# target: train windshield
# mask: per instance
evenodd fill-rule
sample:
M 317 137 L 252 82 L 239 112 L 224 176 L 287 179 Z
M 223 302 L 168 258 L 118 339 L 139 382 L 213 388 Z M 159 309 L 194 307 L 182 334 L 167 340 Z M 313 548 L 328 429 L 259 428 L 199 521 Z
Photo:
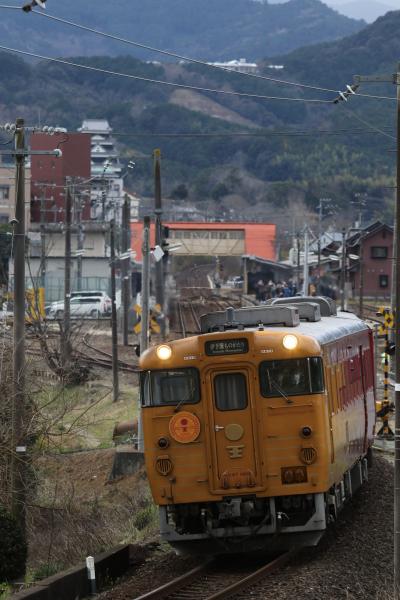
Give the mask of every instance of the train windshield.
M 199 372 L 194 368 L 185 368 L 185 369 L 145 372 L 141 374 L 141 402 L 143 406 L 157 406 L 189 404 L 193 404 L 199 402 L 200 398 Z
M 260 364 L 260 380 L 261 394 L 265 397 L 275 397 L 284 394 L 285 396 L 302 395 L 320 393 L 324 391 L 323 371 L 321 358 L 317 357 L 267 361 Z

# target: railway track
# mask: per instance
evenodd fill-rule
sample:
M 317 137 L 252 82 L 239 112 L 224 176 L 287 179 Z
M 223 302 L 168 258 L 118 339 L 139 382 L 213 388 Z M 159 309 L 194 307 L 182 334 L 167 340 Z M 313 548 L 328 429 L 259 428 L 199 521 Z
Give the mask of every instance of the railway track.
M 295 552 L 285 552 L 266 563 L 254 565 L 254 561 L 241 557 L 240 559 L 228 558 L 212 560 L 197 567 L 164 585 L 134 599 L 135 600 L 213 600 L 232 599 L 236 594 L 245 592 L 252 586 L 268 575 L 286 564 Z

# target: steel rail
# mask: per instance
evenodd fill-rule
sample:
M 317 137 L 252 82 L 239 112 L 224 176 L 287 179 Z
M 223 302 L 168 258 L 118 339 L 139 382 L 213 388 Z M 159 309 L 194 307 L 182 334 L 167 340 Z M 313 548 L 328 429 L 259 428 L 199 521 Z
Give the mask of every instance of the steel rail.
M 205 600 L 216 600 L 231 599 L 233 595 L 243 591 L 250 586 L 258 582 L 266 576 L 286 564 L 295 553 L 294 551 L 288 551 L 257 570 L 253 573 L 236 582 L 222 590 L 206 598 Z
M 189 299 L 189 304 L 192 315 L 196 326 L 199 333 L 201 332 L 201 328 L 200 321 L 197 314 L 196 314 L 193 303 Z
M 216 592 L 209 595 L 202 595 L 197 586 L 195 597 L 199 600 L 219 600 L 230 599 L 236 594 L 244 591 L 249 587 L 257 583 L 265 577 L 286 564 L 294 555 L 296 551 L 289 551 L 282 554 L 265 565 L 246 576 Z M 135 598 L 135 600 L 163 600 L 172 596 L 176 593 L 181 593 L 189 599 L 190 589 L 185 590 L 186 587 L 196 583 L 197 578 L 207 574 L 207 571 L 215 564 L 215 560 L 211 560 L 198 566 L 177 578 L 145 594 Z M 221 578 L 226 577 L 226 570 L 222 569 Z M 208 584 L 215 585 L 214 577 Z M 206 590 L 204 594 L 209 594 Z
M 183 313 L 181 302 L 177 302 L 177 306 L 178 314 L 179 321 L 182 335 L 182 337 L 186 338 L 186 330 L 184 322 Z
M 160 600 L 180 589 L 185 585 L 191 583 L 193 579 L 205 572 L 210 565 L 212 561 L 207 561 L 175 579 L 149 592 L 136 598 L 135 600 Z

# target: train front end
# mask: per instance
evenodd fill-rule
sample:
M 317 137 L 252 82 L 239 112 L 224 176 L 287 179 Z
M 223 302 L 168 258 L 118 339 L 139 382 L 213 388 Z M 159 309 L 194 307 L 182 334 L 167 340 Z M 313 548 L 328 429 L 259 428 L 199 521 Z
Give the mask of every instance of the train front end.
M 313 337 L 297 331 L 296 309 L 291 308 L 289 322 L 269 327 L 232 327 L 160 345 L 145 352 L 141 359 L 141 392 L 146 464 L 153 497 L 159 507 L 162 537 L 178 550 L 197 553 L 241 552 L 263 548 L 287 548 L 296 545 L 315 545 L 326 528 L 325 492 L 329 486 L 329 429 L 321 347 Z

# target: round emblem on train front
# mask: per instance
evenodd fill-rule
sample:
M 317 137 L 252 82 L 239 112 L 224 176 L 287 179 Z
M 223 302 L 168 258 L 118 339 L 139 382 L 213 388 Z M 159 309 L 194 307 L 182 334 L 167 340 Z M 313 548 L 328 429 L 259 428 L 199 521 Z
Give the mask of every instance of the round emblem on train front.
M 172 417 L 169 423 L 169 431 L 172 438 L 176 441 L 183 444 L 192 442 L 196 440 L 200 433 L 201 426 L 198 417 L 193 413 L 182 411 Z
M 232 441 L 236 441 L 240 440 L 243 436 L 244 432 L 244 428 L 239 424 L 237 424 L 231 423 L 233 424 L 228 424 L 225 428 L 225 435 L 228 440 Z

